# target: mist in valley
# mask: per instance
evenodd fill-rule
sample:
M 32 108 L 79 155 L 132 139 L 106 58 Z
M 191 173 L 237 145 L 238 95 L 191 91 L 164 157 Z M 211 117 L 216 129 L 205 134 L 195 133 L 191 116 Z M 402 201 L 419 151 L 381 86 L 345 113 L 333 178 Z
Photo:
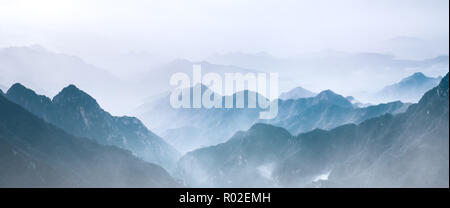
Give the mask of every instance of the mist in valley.
M 8 168 L 0 172 L 0 186 L 25 187 L 141 187 L 241 187 L 448 187 L 448 140 L 449 2 L 436 0 L 430 1 L 308 1 L 204 1 L 83 1 L 30 0 L 16 1 L 0 1 L 0 116 L 1 164 Z M 213 73 L 223 78 L 230 73 L 250 74 L 273 73 L 278 74 L 277 99 L 253 92 L 247 83 L 243 89 L 229 93 L 213 91 L 222 100 L 244 94 L 245 108 L 174 108 L 170 103 L 170 95 L 178 88 L 169 81 L 175 73 L 185 73 L 192 82 L 184 91 L 195 91 L 193 66 L 202 66 L 202 75 Z M 248 107 L 251 93 L 271 104 L 277 103 L 277 115 L 270 119 L 260 119 L 259 114 L 267 109 Z M 201 96 L 213 86 L 201 83 Z M 61 150 L 51 149 L 56 144 Z M 23 175 L 14 175 L 19 170 Z

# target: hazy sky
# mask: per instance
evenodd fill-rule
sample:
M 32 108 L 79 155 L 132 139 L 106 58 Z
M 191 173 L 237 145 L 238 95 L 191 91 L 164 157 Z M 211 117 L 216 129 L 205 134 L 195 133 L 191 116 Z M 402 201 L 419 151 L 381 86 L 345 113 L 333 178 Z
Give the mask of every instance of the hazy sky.
M 322 51 L 365 52 L 377 52 L 388 53 L 398 58 L 424 59 L 449 54 L 449 0 L 443 0 L 311 0 L 307 1 L 293 0 L 119 0 L 0 0 L 0 47 L 40 45 L 51 51 L 79 56 L 89 64 L 93 64 L 114 74 L 118 77 L 135 76 L 139 70 L 146 71 L 154 69 L 155 63 L 170 61 L 175 58 L 183 58 L 195 61 L 204 60 L 216 53 L 240 52 L 247 53 L 266 52 L 281 59 L 318 54 Z M 327 65 L 320 73 L 315 67 L 310 69 L 302 68 L 296 70 L 302 73 L 302 77 L 292 76 L 290 81 L 283 78 L 280 89 L 284 91 L 299 85 L 317 92 L 324 89 L 332 89 L 336 92 L 353 96 L 354 92 L 377 89 L 406 77 L 420 69 L 391 70 L 387 69 L 351 69 L 329 70 Z M 126 107 L 116 105 L 117 96 L 111 94 L 112 102 L 102 93 L 96 93 L 96 86 L 92 88 L 82 86 L 105 104 L 108 110 L 121 113 Z M 50 80 L 46 77 L 33 87 L 40 89 L 59 91 L 61 86 L 42 84 Z M 425 74 L 435 76 L 445 74 L 449 68 L 426 69 Z M 27 80 L 4 77 L 6 81 L 0 84 L 6 85 Z M 65 81 L 60 83 L 78 83 L 73 76 L 64 76 Z M 135 91 L 130 89 L 125 94 Z
M 250 52 L 265 51 L 278 56 L 294 56 L 305 52 L 329 49 L 348 51 L 367 51 L 375 49 L 383 41 L 400 36 L 413 37 L 438 42 L 444 39 L 448 44 L 449 30 L 449 0 L 384 0 L 370 1 L 342 0 L 338 1 L 260 0 L 172 0 L 150 1 L 128 0 L 0 0 L 0 47 L 23 45 L 40 44 L 55 51 L 78 55 L 89 61 L 95 61 L 102 58 L 132 51 L 144 52 L 155 55 L 201 59 L 213 53 L 223 53 L 235 51 Z M 442 46 L 444 53 L 448 46 Z

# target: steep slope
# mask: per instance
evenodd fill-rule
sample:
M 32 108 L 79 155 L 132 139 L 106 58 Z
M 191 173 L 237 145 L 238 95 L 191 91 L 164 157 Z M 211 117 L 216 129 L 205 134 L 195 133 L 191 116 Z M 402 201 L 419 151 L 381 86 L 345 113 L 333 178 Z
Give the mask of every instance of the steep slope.
M 174 148 L 167 144 L 164 140 L 147 129 L 137 118 L 131 117 L 116 117 L 111 115 L 100 107 L 94 98 L 72 85 L 65 88 L 51 100 L 44 96 L 38 95 L 33 91 L 19 84 L 15 84 L 8 90 L 7 95 L 8 99 L 20 105 L 46 121 L 59 127 L 71 134 L 77 136 L 90 138 L 101 144 L 112 145 L 129 150 L 146 161 L 152 162 L 160 165 L 172 171 L 180 154 Z
M 218 145 L 199 149 L 188 153 L 179 161 L 179 165 L 176 174 L 191 186 L 198 187 L 269 187 L 276 185 L 270 176 L 270 173 L 274 167 L 275 163 L 280 160 L 282 150 L 287 148 L 293 138 L 285 129 L 264 124 L 256 124 L 245 132 L 238 132 L 226 142 Z
M 4 97 L 0 95 L 0 163 L 2 167 L 0 171 L 0 187 L 177 187 L 181 185 L 175 180 L 160 166 L 145 162 L 133 156 L 129 152 L 110 146 L 103 146 L 87 139 L 75 137 L 33 115 L 18 105 L 11 102 Z
M 316 93 L 310 91 L 301 87 L 297 87 L 287 92 L 283 93 L 280 95 L 280 99 L 285 100 L 292 99 L 296 99 L 303 98 L 312 97 L 316 96 Z

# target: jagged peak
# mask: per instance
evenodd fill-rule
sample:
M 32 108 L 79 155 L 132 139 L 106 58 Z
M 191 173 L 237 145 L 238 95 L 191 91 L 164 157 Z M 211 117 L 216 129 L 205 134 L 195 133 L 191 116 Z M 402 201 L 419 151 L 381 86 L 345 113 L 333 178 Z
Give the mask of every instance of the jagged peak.
M 6 95 L 5 95 L 9 100 L 14 102 L 22 106 L 26 106 L 29 110 L 37 115 L 40 115 L 44 113 L 45 109 L 51 106 L 52 102 L 49 98 L 44 95 L 40 95 L 31 89 L 30 89 L 19 83 L 14 83 L 9 89 Z
M 314 101 L 319 102 L 329 102 L 338 105 L 348 107 L 353 107 L 353 104 L 347 99 L 344 96 L 337 94 L 331 90 L 329 89 L 322 91 L 319 94 L 312 98 Z
M 93 105 L 97 107 L 99 107 L 99 105 L 95 99 L 85 92 L 81 90 L 73 84 L 71 84 L 61 90 L 53 99 L 53 103 L 57 104 L 61 102 L 70 102 L 74 104 L 87 105 Z
M 20 83 L 15 83 L 9 88 L 6 94 L 10 96 L 25 95 L 29 95 L 38 96 L 34 91 L 26 87 Z
M 20 83 L 16 83 L 14 84 L 10 87 L 8 91 L 13 90 L 23 89 L 27 89 L 25 86 Z
M 421 72 L 417 72 L 413 74 L 412 75 L 401 80 L 401 82 L 405 82 L 417 80 L 429 79 L 433 79 L 430 77 L 428 77 Z

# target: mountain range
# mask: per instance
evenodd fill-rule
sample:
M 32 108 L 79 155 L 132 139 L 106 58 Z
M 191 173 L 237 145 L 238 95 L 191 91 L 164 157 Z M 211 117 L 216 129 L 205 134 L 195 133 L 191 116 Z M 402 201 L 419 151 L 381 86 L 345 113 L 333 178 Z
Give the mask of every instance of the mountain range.
M 314 53 L 307 53 L 288 58 L 281 58 L 264 52 L 256 53 L 240 53 L 216 54 L 207 60 L 217 64 L 238 66 L 273 73 L 279 73 L 280 80 L 280 89 L 284 91 L 294 88 L 300 83 L 312 89 L 334 89 L 343 94 L 348 94 L 360 98 L 358 94 L 360 87 L 366 91 L 374 91 L 392 83 L 398 79 L 412 72 L 425 72 L 430 75 L 437 76 L 446 74 L 448 72 L 449 62 L 448 52 L 437 56 L 428 56 L 413 59 L 397 57 L 389 53 L 353 53 L 331 50 L 325 50 Z M 360 100 L 366 102 L 379 103 L 371 100 Z M 395 100 L 382 100 L 383 103 Z M 400 100 L 404 102 L 411 102 L 408 100 Z
M 201 65 L 201 70 L 203 75 L 207 73 L 216 73 L 224 77 L 225 73 L 240 73 L 245 74 L 250 72 L 255 73 L 259 72 L 258 70 L 250 69 L 239 67 L 232 65 L 224 65 L 216 64 L 204 61 L 192 61 L 184 59 L 176 59 L 169 62 L 142 72 L 138 74 L 134 77 L 133 82 L 128 84 L 136 86 L 133 89 L 140 92 L 137 94 L 147 95 L 147 97 L 153 94 L 158 94 L 165 91 L 174 89 L 176 86 L 170 85 L 170 80 L 171 76 L 177 73 L 183 73 L 187 75 L 192 78 L 193 76 L 193 65 Z
M 2 77 L 1 83 L 5 85 L 10 85 L 18 80 L 36 90 L 48 94 L 56 94 L 58 90 L 70 83 L 74 83 L 85 88 L 90 88 L 94 89 L 93 85 L 99 90 L 113 87 L 113 82 L 117 83 L 118 79 L 103 69 L 87 63 L 83 60 L 76 56 L 53 52 L 39 45 L 25 47 L 10 47 L 0 49 L 0 70 Z M 47 79 L 40 79 L 43 75 Z
M 226 142 L 213 146 L 202 148 L 188 153 L 179 160 L 177 174 L 185 180 L 190 186 L 211 187 L 449 187 L 449 78 L 448 73 L 441 81 L 439 85 L 425 93 L 417 104 L 410 105 L 406 111 L 396 115 L 386 114 L 366 120 L 359 124 L 346 124 L 330 130 L 317 129 L 294 136 L 284 129 L 267 124 L 256 124 L 246 131 L 239 131 Z
M 290 133 L 295 134 L 310 131 L 316 128 L 327 129 L 331 129 L 344 124 L 353 123 L 358 124 L 362 121 L 388 113 L 394 114 L 404 112 L 410 104 L 398 101 L 382 104 L 374 105 L 366 107 L 359 107 L 354 105 L 349 99 L 337 94 L 330 90 L 326 90 L 321 92 L 314 97 L 297 99 L 295 100 L 278 100 L 279 110 L 278 115 L 274 119 L 268 120 L 261 120 L 257 122 L 267 123 L 287 129 Z
M 417 72 L 410 76 L 403 79 L 399 82 L 385 87 L 374 95 L 374 97 L 385 101 L 388 100 L 392 101 L 393 100 L 401 100 L 407 102 L 417 102 L 425 92 L 429 90 L 438 85 L 442 78 L 441 76 L 434 78 L 425 76 L 422 72 Z
M 239 129 L 250 127 L 259 114 L 259 109 L 255 108 L 236 108 L 236 96 L 242 95 L 245 99 L 244 105 L 248 107 L 248 93 L 255 93 L 247 91 L 242 91 L 229 96 L 234 99 L 233 108 L 198 108 L 181 108 L 177 109 L 171 108 L 169 94 L 156 100 L 145 107 L 145 111 L 138 116 L 148 123 L 154 123 L 153 128 L 178 150 L 183 153 L 193 150 L 199 147 L 215 144 L 222 142 L 224 138 L 227 138 Z M 191 99 L 192 97 L 194 88 L 199 87 L 203 95 L 208 88 L 203 85 L 197 85 L 185 90 L 190 90 Z M 227 96 L 222 96 L 222 106 L 225 106 L 224 102 Z
M 448 66 L 449 62 L 449 58 L 447 55 L 435 56 L 431 58 L 419 59 L 414 59 L 398 58 L 391 54 L 383 53 L 350 53 L 332 50 L 324 50 L 319 52 L 306 54 L 293 58 L 278 58 L 270 54 L 264 52 L 254 53 L 243 53 L 237 52 L 225 54 L 216 54 L 207 59 L 212 62 L 224 65 L 232 65 L 255 69 L 259 69 L 265 71 L 276 68 L 280 68 L 282 72 L 285 69 L 300 68 L 305 69 L 310 68 L 316 70 L 321 70 L 326 68 L 343 69 L 347 68 L 347 73 L 349 69 L 360 69 L 364 68 L 368 69 L 372 69 L 384 67 L 395 68 L 399 70 L 407 68 L 429 68 L 434 65 Z
M 212 56 L 208 61 L 197 62 L 179 59 L 160 66 L 153 66 L 129 80 L 125 81 L 74 56 L 52 52 L 39 46 L 0 48 L 0 165 L 0 187 L 179 187 L 185 184 L 195 187 L 448 187 L 449 153 L 448 76 L 435 78 L 416 73 L 394 84 L 400 74 L 423 71 L 428 75 L 438 75 L 448 71 L 448 56 L 419 60 L 398 59 L 390 55 L 374 53 L 349 54 L 331 51 L 310 56 L 292 59 L 278 59 L 266 53 L 250 54 L 238 53 Z M 244 108 L 174 109 L 169 103 L 170 90 L 174 87 L 168 86 L 171 74 L 182 72 L 192 76 L 192 64 L 201 64 L 203 73 L 239 73 L 278 72 L 285 89 L 292 89 L 271 102 L 278 102 L 278 115 L 272 120 L 259 120 L 260 108 L 248 108 L 250 95 L 270 101 L 258 93 L 246 90 L 230 95 L 221 95 L 223 107 L 226 98 L 244 96 Z M 375 93 L 365 93 L 345 97 L 330 90 L 315 93 L 300 87 L 291 88 L 299 83 L 314 89 L 326 89 L 329 84 L 336 81 L 351 88 L 375 80 L 390 84 Z M 127 116 L 113 116 L 110 106 L 124 103 L 133 104 L 153 93 L 159 93 L 147 99 L 145 104 L 140 107 L 139 118 Z M 189 89 L 192 101 L 193 88 L 200 87 L 203 94 L 209 87 L 199 85 Z M 364 104 L 357 100 L 375 100 L 376 105 Z M 30 89 L 19 83 L 4 87 L 19 80 L 23 81 Z M 51 98 L 39 94 L 56 95 Z M 171 175 L 181 178 L 184 182 L 175 179 Z
M 19 83 L 15 84 L 7 91 L 6 96 L 9 100 L 21 106 L 47 122 L 52 124 L 75 136 L 88 138 L 100 144 L 115 146 L 131 151 L 132 153 L 146 161 L 158 164 L 170 171 L 174 169 L 176 162 L 180 155 L 172 146 L 168 144 L 161 138 L 146 128 L 138 118 L 125 116 L 119 117 L 113 116 L 101 108 L 94 98 L 72 84 L 68 86 L 51 99 L 45 96 L 36 94 L 33 90 L 27 88 Z
M 209 109 L 203 108 L 198 109 L 192 108 L 184 108 L 176 109 L 171 107 L 169 101 L 169 94 L 154 100 L 142 108 L 145 109 L 139 116 L 145 123 L 156 124 L 151 127 L 161 135 L 178 150 L 184 153 L 195 149 L 204 146 L 214 145 L 225 141 L 237 131 L 248 129 L 254 124 L 259 122 L 266 123 L 285 128 L 291 133 L 295 134 L 312 130 L 316 128 L 329 129 L 348 123 L 359 123 L 367 119 L 388 113 L 399 113 L 405 111 L 409 104 L 405 104 L 400 102 L 394 102 L 361 108 L 354 105 L 347 99 L 342 96 L 335 93 L 330 90 L 326 90 L 318 94 L 314 97 L 284 100 L 277 100 L 278 104 L 278 115 L 274 119 L 268 120 L 259 120 L 259 112 L 267 110 L 259 108 L 248 108 L 247 102 L 245 108 L 213 108 Z M 244 98 L 248 103 L 248 93 L 255 93 L 250 91 L 241 91 L 232 95 L 234 100 L 238 94 L 244 94 Z M 202 90 L 202 94 L 206 91 L 207 87 L 203 85 Z M 255 97 L 263 96 L 256 93 Z M 222 102 L 226 99 L 223 95 Z
M 366 90 L 372 91 L 392 83 L 405 74 L 414 71 L 422 71 L 435 76 L 444 74 L 448 69 L 448 56 L 440 56 L 428 59 L 418 60 L 399 59 L 388 54 L 366 53 L 353 54 L 334 51 L 327 51 L 315 54 L 306 54 L 296 58 L 282 59 L 263 52 L 254 54 L 237 53 L 218 55 L 205 61 L 192 61 L 180 59 L 159 64 L 147 64 L 146 59 L 142 57 L 141 61 L 125 61 L 129 65 L 112 64 L 115 70 L 101 68 L 81 58 L 74 55 L 55 52 L 38 45 L 33 46 L 0 48 L 0 55 L 0 89 L 7 90 L 6 86 L 19 82 L 31 88 L 40 94 L 44 94 L 52 97 L 58 93 L 60 89 L 70 84 L 74 84 L 82 89 L 86 90 L 111 112 L 115 114 L 131 114 L 130 109 L 136 108 L 136 103 L 140 103 L 148 97 L 174 88 L 168 84 L 172 74 L 180 72 L 192 75 L 192 64 L 201 64 L 204 73 L 212 72 L 221 74 L 238 72 L 243 73 L 252 73 L 263 72 L 280 73 L 280 89 L 285 90 L 294 88 L 300 83 L 313 89 L 335 89 L 339 85 L 339 92 L 353 95 L 364 102 L 389 102 L 397 99 L 362 100 L 363 94 L 357 96 L 354 85 L 360 86 Z M 399 99 L 403 102 L 417 102 L 420 94 L 413 99 Z M 379 86 L 370 84 L 373 79 L 378 80 Z M 120 75 L 112 73 L 115 71 L 123 71 Z M 352 80 L 343 83 L 336 80 Z M 130 68 L 141 68 L 138 72 Z M 116 99 L 117 94 L 124 99 Z M 38 79 L 43 76 L 47 79 Z
M 328 180 L 318 181 L 321 186 L 330 187 L 448 187 L 449 161 L 449 78 L 448 73 L 441 81 L 439 85 L 425 93 L 417 104 L 411 105 L 405 113 L 393 116 L 388 114 L 365 121 L 359 125 L 347 125 L 328 131 L 315 131 L 298 135 L 295 143 L 286 151 L 288 155 L 274 174 L 281 184 L 295 186 L 303 183 L 305 178 L 320 174 L 328 174 Z
M 111 146 L 101 145 L 92 140 L 73 136 L 27 111 L 23 108 L 0 95 L 0 165 L 0 187 L 181 187 L 180 182 L 172 177 L 160 166 L 146 162 L 133 156 L 130 152 Z
M 29 87 L 38 93 L 53 97 L 63 88 L 71 84 L 75 85 L 90 92 L 97 100 L 111 112 L 118 114 L 128 114 L 127 109 L 140 99 L 142 98 L 130 88 L 131 85 L 129 81 L 110 73 L 110 71 L 96 66 L 77 56 L 73 55 L 55 52 L 39 45 L 32 46 L 0 48 L 0 84 L 6 86 L 10 86 L 15 83 L 19 82 Z M 118 94 L 124 99 L 116 99 Z M 3 90 L 7 91 L 8 87 Z

